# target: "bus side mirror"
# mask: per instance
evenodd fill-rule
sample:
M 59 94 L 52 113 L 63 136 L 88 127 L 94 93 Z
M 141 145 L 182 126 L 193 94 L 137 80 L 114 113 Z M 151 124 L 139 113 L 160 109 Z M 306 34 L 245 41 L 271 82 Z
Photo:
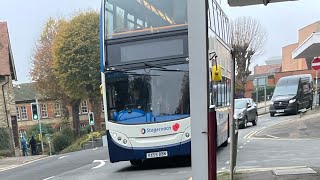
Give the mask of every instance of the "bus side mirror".
M 216 65 L 212 66 L 212 81 L 222 81 L 222 69 L 220 65 Z

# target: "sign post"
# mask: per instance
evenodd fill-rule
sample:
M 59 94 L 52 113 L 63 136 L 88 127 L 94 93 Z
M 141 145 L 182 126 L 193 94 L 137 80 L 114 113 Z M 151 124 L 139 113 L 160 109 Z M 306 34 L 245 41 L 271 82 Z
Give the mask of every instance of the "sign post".
M 191 119 L 197 119 L 197 121 L 191 121 L 191 129 L 192 139 L 191 143 L 192 169 L 192 175 L 194 180 L 209 180 L 209 173 L 213 173 L 215 172 L 209 171 L 208 136 L 208 111 L 209 99 L 208 90 L 209 84 L 208 47 L 208 1 L 204 1 L 188 0 L 188 35 L 189 57 L 189 66 L 190 88 L 190 115 Z M 211 174 L 210 174 L 210 177 L 217 177 Z
M 312 69 L 316 71 L 316 84 L 315 93 L 315 97 L 317 98 L 317 97 L 318 95 L 318 71 L 320 68 L 320 58 L 314 58 L 312 61 L 311 65 Z M 316 100 L 315 102 L 315 106 L 317 106 L 317 99 Z

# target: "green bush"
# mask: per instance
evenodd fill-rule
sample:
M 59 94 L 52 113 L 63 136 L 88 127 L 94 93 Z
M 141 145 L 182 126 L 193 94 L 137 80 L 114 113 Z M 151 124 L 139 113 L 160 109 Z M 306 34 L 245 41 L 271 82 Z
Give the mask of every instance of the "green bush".
M 88 125 L 84 127 L 81 127 L 80 130 L 80 136 L 81 136 L 91 133 L 91 127 L 92 126 Z
M 7 128 L 0 128 L 0 150 L 8 150 L 8 147 L 11 147 L 9 146 L 10 142 L 10 137 L 9 132 Z
M 62 131 L 55 134 L 52 141 L 53 147 L 55 152 L 59 152 L 66 148 L 67 147 L 71 145 L 75 138 L 74 133 L 71 129 L 63 129 Z
M 89 134 L 87 134 L 85 135 L 80 138 L 78 138 L 78 139 L 74 141 L 74 143 L 69 146 L 61 151 L 61 153 L 66 153 L 71 152 L 78 151 L 82 149 L 83 149 L 84 144 L 90 141 L 91 141 L 92 137 L 95 141 L 96 138 L 101 138 L 102 134 L 101 132 L 93 132 Z

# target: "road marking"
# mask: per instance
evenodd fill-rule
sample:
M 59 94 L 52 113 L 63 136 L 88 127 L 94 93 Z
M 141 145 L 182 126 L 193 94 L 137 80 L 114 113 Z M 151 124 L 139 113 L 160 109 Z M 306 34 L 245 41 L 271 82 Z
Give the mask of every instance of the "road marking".
M 56 176 L 52 176 L 44 179 L 42 180 L 48 180 L 54 178 Z
M 0 172 L 3 171 L 4 171 L 8 170 L 13 169 L 19 166 L 20 165 L 12 165 L 7 167 L 1 168 L 0 167 Z
M 271 135 L 265 135 L 272 138 L 278 139 L 280 137 L 278 137 Z
M 231 162 L 228 161 L 224 164 L 229 164 Z
M 62 156 L 57 159 L 62 159 L 68 157 L 67 154 L 66 156 Z
M 28 162 L 24 162 L 23 164 L 17 165 L 12 165 L 8 167 L 2 168 L 0 168 L 0 172 L 16 168 L 17 167 L 23 166 L 34 162 L 49 158 L 51 156 L 46 156 L 48 157 L 43 157 L 33 160 L 32 160 Z
M 242 144 L 244 145 L 248 144 L 246 143 Z
M 242 146 L 238 147 L 241 149 L 244 147 Z
M 98 147 L 97 147 L 91 150 L 93 150 L 94 151 L 98 149 Z
M 100 164 L 90 169 L 95 169 L 100 168 L 106 164 L 106 161 L 109 161 L 107 160 L 94 160 L 93 163 L 100 163 Z
M 249 143 L 251 141 L 249 140 L 246 142 Z

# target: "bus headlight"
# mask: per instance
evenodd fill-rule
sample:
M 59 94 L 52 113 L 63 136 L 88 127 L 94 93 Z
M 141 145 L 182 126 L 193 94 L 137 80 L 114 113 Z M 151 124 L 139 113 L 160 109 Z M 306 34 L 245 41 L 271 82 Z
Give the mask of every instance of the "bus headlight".
M 181 142 L 182 141 L 183 142 L 191 139 L 191 127 L 189 126 L 184 132 L 182 138 Z
M 292 103 L 296 102 L 296 99 L 293 99 L 289 100 L 289 103 Z
M 271 101 L 270 104 L 273 105 L 274 103 L 275 102 Z
M 121 133 L 110 130 L 109 131 L 109 132 L 112 138 L 113 142 L 119 145 L 127 147 L 132 147 L 132 146 L 127 136 Z

